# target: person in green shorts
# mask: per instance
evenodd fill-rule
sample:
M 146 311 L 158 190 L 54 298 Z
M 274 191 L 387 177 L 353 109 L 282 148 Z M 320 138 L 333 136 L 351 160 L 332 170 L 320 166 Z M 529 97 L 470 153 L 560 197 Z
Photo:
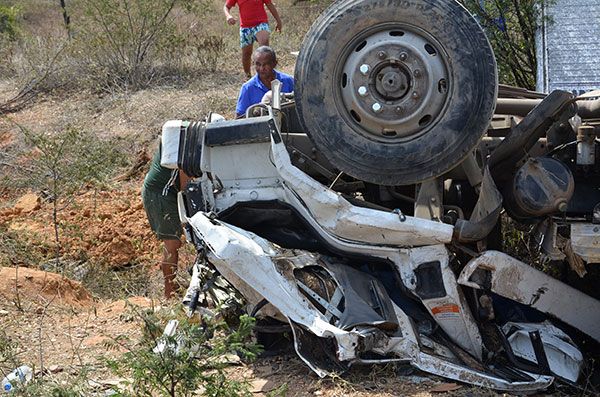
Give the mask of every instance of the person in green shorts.
M 160 264 L 164 279 L 164 291 L 166 299 L 172 297 L 175 290 L 175 278 L 178 262 L 178 250 L 182 244 L 181 240 L 182 228 L 178 213 L 177 200 L 177 191 L 185 186 L 189 179 L 182 171 L 176 171 L 160 166 L 161 150 L 160 145 L 152 159 L 149 170 L 145 177 L 142 189 L 142 201 L 152 230 L 158 238 L 164 243 L 162 258 Z

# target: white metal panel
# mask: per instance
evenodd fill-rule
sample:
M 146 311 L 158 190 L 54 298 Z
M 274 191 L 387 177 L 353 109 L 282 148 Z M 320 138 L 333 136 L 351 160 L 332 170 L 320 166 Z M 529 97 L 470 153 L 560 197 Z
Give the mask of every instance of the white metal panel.
M 249 179 L 259 185 L 263 184 L 259 180 L 266 178 L 277 178 L 277 171 L 269 160 L 270 152 L 270 142 L 263 143 L 253 143 L 210 147 L 205 145 L 203 148 L 203 160 L 207 160 L 203 167 L 203 171 L 208 171 L 213 173 L 222 181 L 239 181 Z
M 573 326 L 597 340 L 600 340 L 600 302 L 593 298 L 512 257 L 497 251 L 486 251 L 480 256 L 470 261 L 463 269 L 458 280 L 460 284 L 475 288 L 483 288 L 472 277 L 476 270 L 480 269 L 491 272 L 491 290 L 500 295 L 524 304 L 551 315 Z
M 588 223 L 576 223 L 571 225 L 571 245 L 575 253 L 583 258 L 588 263 L 600 263 L 600 225 Z

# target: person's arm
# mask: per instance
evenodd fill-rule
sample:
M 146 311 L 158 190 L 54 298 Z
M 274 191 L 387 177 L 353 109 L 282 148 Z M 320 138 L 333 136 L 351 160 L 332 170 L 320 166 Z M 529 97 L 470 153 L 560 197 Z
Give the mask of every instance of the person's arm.
M 241 87 L 236 107 L 236 116 L 239 117 L 245 115 L 245 112 L 247 108 L 251 105 L 250 102 L 246 87 L 244 86 Z
M 191 179 L 184 171 L 180 169 L 179 172 L 180 191 L 183 191 Z
M 276 26 L 275 30 L 281 33 L 282 26 L 282 22 L 274 3 L 270 2 L 269 2 L 265 4 L 275 19 L 276 21 Z
M 224 6 L 223 5 L 223 10 L 228 24 L 233 25 L 237 23 L 237 22 L 236 18 L 232 15 L 231 15 L 230 11 L 232 6 L 229 6 L 229 2 L 226 2 Z

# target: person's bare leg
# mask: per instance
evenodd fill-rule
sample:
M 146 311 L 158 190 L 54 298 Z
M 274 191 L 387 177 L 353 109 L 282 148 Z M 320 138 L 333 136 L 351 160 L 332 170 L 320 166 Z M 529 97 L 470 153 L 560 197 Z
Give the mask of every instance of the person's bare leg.
M 259 46 L 269 46 L 269 42 L 270 34 L 267 30 L 262 30 L 258 32 L 257 32 L 255 36 Z
M 175 278 L 178 261 L 178 250 L 182 244 L 180 240 L 163 240 L 164 244 L 163 251 L 163 256 L 161 264 L 161 268 L 164 277 L 165 295 L 166 298 L 170 298 L 173 296 L 175 288 Z
M 242 62 L 244 70 L 245 73 L 247 77 L 251 77 L 251 60 L 253 49 L 253 45 L 250 44 L 242 48 Z

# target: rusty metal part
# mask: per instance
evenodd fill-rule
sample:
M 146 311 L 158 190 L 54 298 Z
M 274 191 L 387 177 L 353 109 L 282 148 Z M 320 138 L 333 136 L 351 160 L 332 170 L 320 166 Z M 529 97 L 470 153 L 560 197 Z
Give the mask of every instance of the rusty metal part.
M 352 51 L 344 61 L 343 70 L 349 80 L 340 82 L 341 97 L 346 107 L 353 110 L 353 114 L 370 138 L 387 142 L 418 135 L 429 123 L 433 122 L 442 111 L 447 100 L 447 90 L 439 87 L 449 82 L 449 72 L 444 53 L 434 39 L 425 34 L 419 29 L 412 30 L 408 28 L 402 29 L 402 39 L 397 36 L 398 28 L 390 28 L 364 36 L 364 46 L 358 51 Z M 435 51 L 436 56 L 431 56 L 431 51 Z
M 441 220 L 443 208 L 442 203 L 442 195 L 443 191 L 442 186 L 442 181 L 438 178 L 434 178 L 419 185 L 418 194 L 417 192 L 414 208 L 414 216 L 420 218 L 431 220 Z
M 513 98 L 536 99 L 541 99 L 545 98 L 548 94 L 528 90 L 524 88 L 512 86 L 501 84 L 499 84 L 498 89 L 498 98 Z

